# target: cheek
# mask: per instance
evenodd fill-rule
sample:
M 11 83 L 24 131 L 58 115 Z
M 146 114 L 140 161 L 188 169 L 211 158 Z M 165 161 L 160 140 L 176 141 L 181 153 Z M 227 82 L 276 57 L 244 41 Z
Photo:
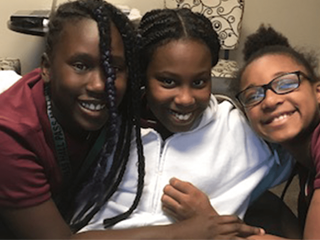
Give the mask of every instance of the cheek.
M 163 103 L 164 102 L 168 101 L 168 100 L 170 97 L 170 90 L 165 89 L 160 86 L 152 81 L 151 84 L 149 84 L 146 90 L 146 95 L 148 103 L 150 106 L 159 105 Z
M 198 92 L 196 96 L 198 103 L 205 108 L 208 106 L 210 100 L 211 94 L 211 87 L 209 88 L 203 89 L 203 90 Z
M 150 108 L 154 110 L 154 109 L 158 109 L 157 108 L 156 106 L 161 105 L 161 102 L 163 102 L 162 98 L 158 98 L 160 97 L 155 93 L 153 92 L 149 89 L 148 88 L 146 95 L 148 104 Z
M 61 67 L 59 70 L 57 68 L 53 68 L 51 72 L 50 81 L 51 81 L 51 85 L 55 88 L 56 92 L 66 92 L 64 91 L 70 92 L 68 91 L 73 92 L 73 90 L 77 89 L 81 83 L 81 79 L 80 79 L 75 76 L 74 75 L 72 71 L 70 71 L 68 70 L 70 69 Z
M 252 128 L 257 129 L 259 120 L 259 115 L 258 111 L 253 110 L 255 109 L 249 109 L 251 110 L 246 109 L 245 112 L 250 124 Z
M 117 94 L 117 105 L 118 107 L 120 103 L 121 103 L 124 96 L 126 92 L 127 86 L 127 77 L 125 76 L 126 77 L 116 79 L 115 84 L 115 86 Z

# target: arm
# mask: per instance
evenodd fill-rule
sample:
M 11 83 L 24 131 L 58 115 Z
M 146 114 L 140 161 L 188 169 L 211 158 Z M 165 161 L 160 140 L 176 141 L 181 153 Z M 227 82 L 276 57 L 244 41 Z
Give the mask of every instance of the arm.
M 320 224 L 320 189 L 316 189 L 313 195 L 307 216 L 306 221 L 304 232 L 304 239 L 320 239 L 319 222 Z
M 1 209 L 0 213 L 5 225 L 9 227 L 11 231 L 15 236 L 16 238 L 23 239 L 33 238 L 36 239 L 68 239 L 72 234 L 67 224 L 66 224 L 52 200 L 48 200 L 48 201 L 36 206 L 24 208 L 17 208 L 13 209 L 11 208 Z
M 320 239 L 319 225 L 320 219 L 320 189 L 316 189 L 313 195 L 306 219 L 306 222 L 304 230 L 304 234 L 303 239 Z M 253 236 L 249 238 L 252 239 L 256 239 L 254 240 L 261 239 L 285 239 L 269 235 L 264 235 L 266 236 Z
M 252 227 L 245 224 L 235 215 L 225 216 L 220 216 L 214 209 L 211 205 L 208 198 L 205 194 L 195 187 L 190 183 L 181 181 L 175 178 L 170 180 L 170 184 L 164 188 L 164 193 L 162 197 L 162 201 L 164 210 L 165 211 L 174 218 L 179 221 L 197 216 L 205 216 L 207 215 L 211 217 L 213 226 L 213 230 L 215 233 L 217 238 L 222 238 L 236 236 L 241 236 L 258 235 L 264 233 L 261 229 L 256 227 Z
M 206 215 L 197 215 L 193 217 L 175 224 L 160 226 L 152 226 L 128 229 L 120 230 L 112 230 L 90 231 L 77 234 L 73 234 L 62 218 L 52 199 L 45 202 L 37 206 L 27 208 L 15 209 L 3 209 L 0 211 L 1 217 L 10 228 L 17 239 L 26 239 L 30 238 L 35 239 L 213 239 L 217 237 L 213 228 L 214 218 L 208 214 Z

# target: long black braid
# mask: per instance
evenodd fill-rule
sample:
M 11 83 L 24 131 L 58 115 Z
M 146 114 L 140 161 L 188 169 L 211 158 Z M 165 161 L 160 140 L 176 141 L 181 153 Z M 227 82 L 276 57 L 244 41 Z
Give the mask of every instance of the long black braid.
M 212 62 L 213 67 L 218 61 L 219 56 L 220 44 L 217 33 L 214 30 L 211 21 L 202 14 L 193 12 L 189 9 L 183 8 L 178 9 L 157 9 L 147 12 L 142 19 L 139 26 L 139 34 L 141 35 L 140 54 L 140 59 L 142 66 L 142 71 L 145 72 L 155 50 L 160 46 L 164 45 L 173 40 L 186 39 L 190 39 L 200 41 L 207 45 L 211 52 Z
M 140 108 L 139 75 L 139 65 L 136 56 L 136 37 L 133 26 L 125 15 L 119 10 L 112 5 L 102 0 L 77 0 L 79 1 L 69 2 L 61 5 L 50 20 L 46 43 L 46 52 L 50 59 L 54 56 L 54 48 L 55 44 L 58 40 L 65 23 L 72 21 L 77 21 L 83 19 L 93 19 L 97 22 L 100 36 L 100 44 L 101 64 L 106 77 L 106 90 L 108 98 L 108 104 L 109 116 L 106 143 L 103 148 L 100 157 L 87 173 L 86 182 L 84 182 L 68 194 L 69 198 L 66 198 L 68 209 L 77 210 L 76 214 L 72 211 L 65 217 L 69 222 L 74 213 L 71 224 L 74 232 L 85 226 L 117 189 L 124 174 L 129 156 L 130 148 L 130 143 L 133 127 L 135 131 L 138 156 L 138 170 L 139 172 L 137 194 L 131 207 L 124 213 L 110 219 L 105 220 L 105 227 L 113 225 L 130 215 L 137 205 L 141 197 L 144 181 L 144 160 L 140 129 Z M 128 86 L 125 97 L 119 107 L 121 120 L 121 125 L 119 130 L 118 123 L 119 119 L 115 102 L 116 98 L 116 91 L 114 83 L 116 78 L 115 71 L 111 64 L 112 54 L 110 48 L 111 41 L 110 36 L 110 26 L 111 22 L 115 25 L 122 37 L 124 43 L 126 60 L 128 71 Z M 106 171 L 108 162 L 113 153 L 113 160 L 109 172 Z M 75 193 L 77 196 L 76 201 L 72 198 Z

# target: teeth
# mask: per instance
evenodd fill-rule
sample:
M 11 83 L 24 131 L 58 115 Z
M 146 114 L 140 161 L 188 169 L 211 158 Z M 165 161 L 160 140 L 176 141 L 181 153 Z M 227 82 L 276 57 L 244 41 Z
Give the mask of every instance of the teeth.
M 185 121 L 189 120 L 190 116 L 191 118 L 192 113 L 185 114 L 181 114 L 171 111 L 171 112 L 178 120 Z
M 105 108 L 106 105 L 104 104 L 96 104 L 90 103 L 92 104 L 87 103 L 83 103 L 82 101 L 81 106 L 92 111 L 99 111 Z
M 287 118 L 290 116 L 287 114 L 283 114 L 285 115 L 281 115 L 277 117 L 275 117 L 272 121 L 272 122 L 279 121 Z

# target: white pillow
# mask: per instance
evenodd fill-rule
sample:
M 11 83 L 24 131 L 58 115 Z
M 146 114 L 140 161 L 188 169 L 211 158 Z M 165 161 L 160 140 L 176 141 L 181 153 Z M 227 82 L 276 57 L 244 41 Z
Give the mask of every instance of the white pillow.
M 6 90 L 10 87 L 17 81 L 21 78 L 21 75 L 17 74 L 14 70 L 1 70 L 0 73 L 0 94 Z

